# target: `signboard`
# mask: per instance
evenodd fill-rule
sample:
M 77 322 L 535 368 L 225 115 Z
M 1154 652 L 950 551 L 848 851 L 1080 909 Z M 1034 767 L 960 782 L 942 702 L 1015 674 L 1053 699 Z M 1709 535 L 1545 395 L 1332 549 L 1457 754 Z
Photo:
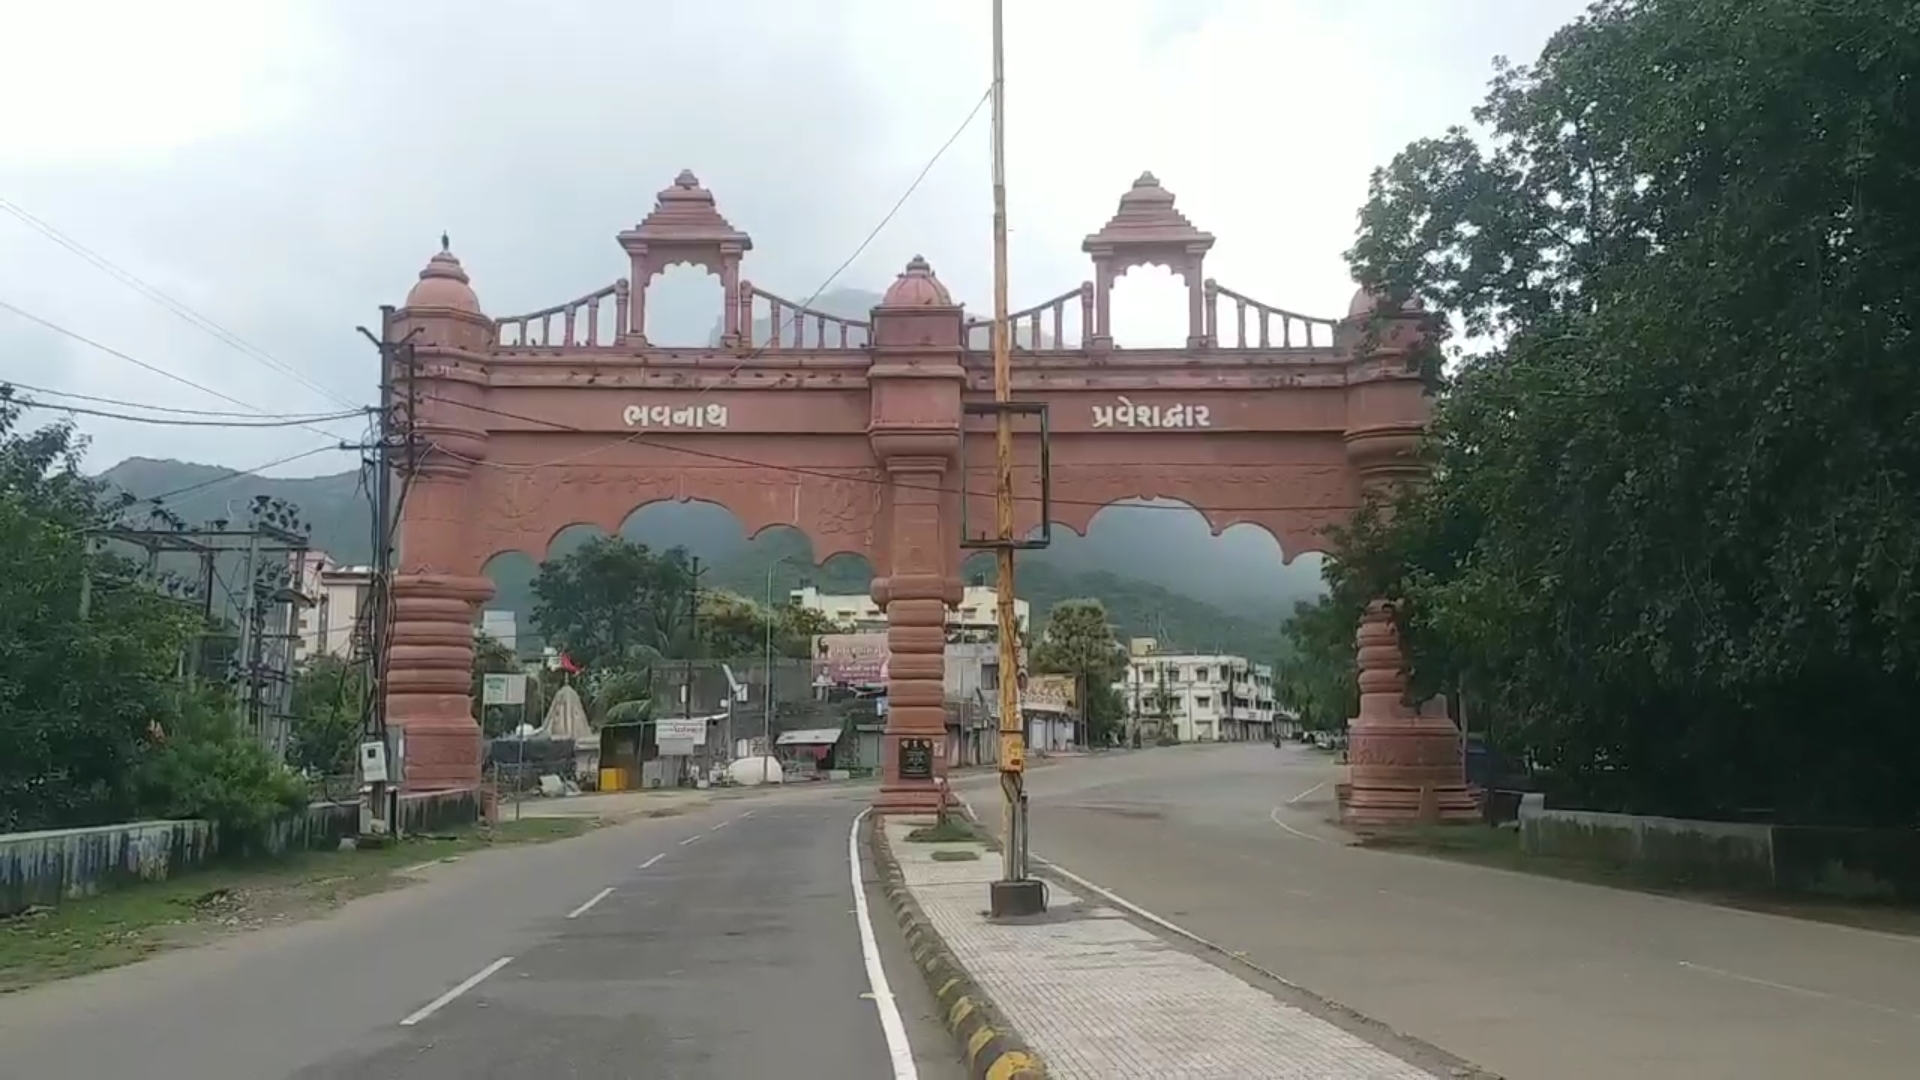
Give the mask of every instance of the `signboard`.
M 527 677 L 524 673 L 498 674 L 489 674 L 483 676 L 483 705 L 496 705 L 509 706 L 524 705 Z
M 670 741 L 684 741 L 696 746 L 704 745 L 706 739 L 707 719 L 703 717 L 686 718 L 676 717 L 656 720 L 656 737 L 663 754 L 667 752 L 665 745 Z
M 902 738 L 898 745 L 898 766 L 900 780 L 933 780 L 935 773 L 934 740 L 923 738 Z
M 1074 676 L 1067 674 L 1044 674 L 1031 676 L 1021 695 L 1023 710 L 1069 715 L 1075 713 L 1076 681 Z
M 813 640 L 813 665 L 815 682 L 833 685 L 872 685 L 884 682 L 889 650 L 885 632 L 860 633 L 816 635 Z

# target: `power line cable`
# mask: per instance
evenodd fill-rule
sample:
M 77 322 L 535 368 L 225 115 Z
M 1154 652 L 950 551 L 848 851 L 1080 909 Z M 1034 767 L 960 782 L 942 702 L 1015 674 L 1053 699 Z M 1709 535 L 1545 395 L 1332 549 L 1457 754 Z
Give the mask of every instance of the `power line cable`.
M 168 379 L 239 406 L 257 415 L 270 415 L 266 411 L 245 401 L 211 388 L 122 351 L 103 344 L 0 298 L 0 308 L 78 342 Z M 327 432 L 310 424 L 298 424 L 329 438 L 340 438 L 337 434 Z
M 38 386 L 11 379 L 0 379 L 0 386 L 10 386 L 33 393 L 94 403 L 180 415 L 212 417 L 231 417 L 251 419 L 309 419 L 347 415 L 338 411 L 330 413 L 273 414 L 224 410 L 209 410 L 145 404 L 133 401 Z
M 355 415 L 359 410 L 323 416 L 252 420 L 224 419 L 220 420 L 141 416 L 96 409 L 64 403 L 47 403 L 13 395 L 10 400 L 21 407 L 56 411 L 150 425 L 231 429 L 245 429 L 305 427 L 311 422 L 332 422 Z
M 174 489 L 157 495 L 145 497 L 142 501 L 159 502 L 196 492 L 236 480 L 254 476 L 266 470 L 325 453 L 340 450 L 338 441 L 276 459 L 248 469 L 226 472 L 219 476 Z
M 244 355 L 304 384 L 319 393 L 350 409 L 359 406 L 309 378 L 294 368 L 143 280 L 1 195 L 0 209 L 97 268 L 107 273 L 150 300 Z

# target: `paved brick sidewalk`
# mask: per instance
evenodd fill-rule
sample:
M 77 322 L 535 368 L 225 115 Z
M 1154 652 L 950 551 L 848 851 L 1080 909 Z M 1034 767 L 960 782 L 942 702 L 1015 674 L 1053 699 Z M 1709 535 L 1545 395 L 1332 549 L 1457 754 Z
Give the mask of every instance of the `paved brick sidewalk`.
M 1025 925 L 991 924 L 984 915 L 988 883 L 998 875 L 998 855 L 979 846 L 979 861 L 936 862 L 930 857 L 936 846 L 905 841 L 915 822 L 889 819 L 885 824 L 889 845 L 900 865 L 905 885 L 955 958 L 1059 1080 L 1431 1080 L 1434 1074 L 1403 1061 L 1333 1024 L 1293 1007 L 1145 930 L 1110 907 L 1089 901 L 1054 882 L 1047 918 Z

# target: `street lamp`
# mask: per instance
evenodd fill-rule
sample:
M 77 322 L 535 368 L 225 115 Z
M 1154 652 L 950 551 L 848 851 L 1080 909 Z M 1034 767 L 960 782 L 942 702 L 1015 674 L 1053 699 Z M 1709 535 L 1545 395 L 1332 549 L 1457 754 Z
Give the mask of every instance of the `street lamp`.
M 774 709 L 774 631 L 775 613 L 773 605 L 773 593 L 774 575 L 775 569 L 789 561 L 790 556 L 781 556 L 770 563 L 767 569 L 765 599 L 765 679 L 763 711 L 762 785 L 770 782 L 770 759 L 773 747 L 771 736 L 771 725 Z

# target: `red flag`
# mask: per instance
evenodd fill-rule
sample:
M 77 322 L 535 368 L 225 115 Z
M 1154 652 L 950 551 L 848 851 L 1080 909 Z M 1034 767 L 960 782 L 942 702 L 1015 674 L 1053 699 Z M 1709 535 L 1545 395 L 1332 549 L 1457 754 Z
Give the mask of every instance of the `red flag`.
M 562 671 L 571 674 L 579 674 L 583 669 L 573 661 L 570 656 L 563 652 L 559 657 L 559 664 Z

